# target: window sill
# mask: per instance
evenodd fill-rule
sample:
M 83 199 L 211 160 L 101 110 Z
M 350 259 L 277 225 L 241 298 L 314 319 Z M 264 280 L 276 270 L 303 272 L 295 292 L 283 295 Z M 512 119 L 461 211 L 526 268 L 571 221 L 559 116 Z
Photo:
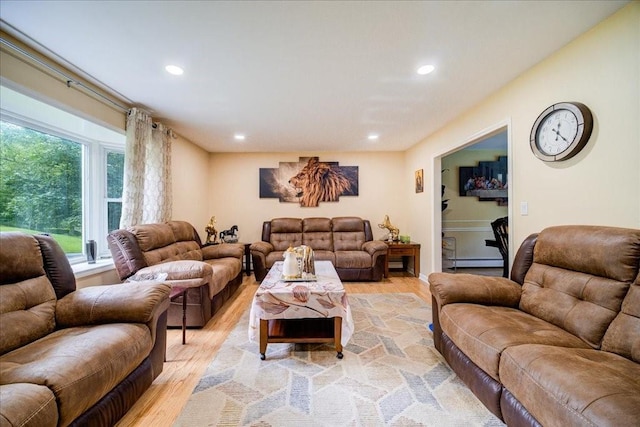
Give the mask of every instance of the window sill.
M 76 278 L 81 278 L 90 276 L 98 274 L 115 269 L 112 259 L 104 259 L 98 260 L 95 264 L 91 264 L 84 262 L 72 265 L 72 269 L 74 273 Z

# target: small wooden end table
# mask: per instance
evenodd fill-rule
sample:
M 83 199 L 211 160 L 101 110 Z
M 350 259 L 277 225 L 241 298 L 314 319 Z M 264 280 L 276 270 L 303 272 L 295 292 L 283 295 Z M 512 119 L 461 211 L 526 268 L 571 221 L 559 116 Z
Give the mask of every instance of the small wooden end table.
M 415 277 L 419 277 L 420 271 L 420 244 L 413 242 L 408 243 L 392 242 L 385 242 L 388 247 L 388 251 L 385 263 L 385 269 L 384 276 L 385 278 L 389 276 L 389 262 L 391 257 L 401 257 L 403 264 L 403 270 L 406 271 L 408 266 L 408 259 L 409 257 L 413 258 L 414 272 Z

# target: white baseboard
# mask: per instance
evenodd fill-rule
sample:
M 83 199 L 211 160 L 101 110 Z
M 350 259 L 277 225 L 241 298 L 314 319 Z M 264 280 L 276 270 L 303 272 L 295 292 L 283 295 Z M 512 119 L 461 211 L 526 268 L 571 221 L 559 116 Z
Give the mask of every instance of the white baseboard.
M 468 267 L 477 267 L 475 268 L 484 267 L 503 267 L 503 259 L 456 259 L 456 266 L 461 268 Z M 454 260 L 447 260 L 449 265 Z

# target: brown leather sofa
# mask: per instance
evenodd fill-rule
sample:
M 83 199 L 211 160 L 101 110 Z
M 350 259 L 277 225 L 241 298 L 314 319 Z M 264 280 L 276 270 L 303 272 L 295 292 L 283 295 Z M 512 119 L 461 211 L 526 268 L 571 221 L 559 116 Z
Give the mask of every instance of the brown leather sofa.
M 339 276 L 342 281 L 379 281 L 383 278 L 385 258 L 387 254 L 387 246 L 383 241 L 374 241 L 370 222 L 357 217 L 338 217 L 334 218 L 277 218 L 263 222 L 262 241 L 253 243 L 250 247 L 256 281 L 261 282 L 276 261 L 282 261 L 284 252 L 290 247 L 306 245 L 313 249 L 315 260 L 327 260 L 332 262 Z
M 52 238 L 41 235 L 33 236 L 16 232 L 0 234 L 0 426 L 66 426 L 71 425 L 112 426 L 123 416 L 162 371 L 166 346 L 166 324 L 170 287 L 161 283 L 95 286 L 76 290 L 75 278 L 64 252 Z
M 548 228 L 527 238 L 517 252 L 510 279 L 459 274 L 432 273 L 429 278 L 433 301 L 433 324 L 435 345 L 458 375 L 490 411 L 510 425 L 523 426 L 639 426 L 640 417 L 640 230 L 598 226 L 560 226 Z
M 197 232 L 190 223 L 182 221 L 170 221 L 165 223 L 139 225 L 111 232 L 107 237 L 108 243 L 119 278 L 129 282 L 152 279 L 156 277 L 166 277 L 163 281 L 171 285 L 189 288 L 187 294 L 186 324 L 190 327 L 203 327 L 239 287 L 242 282 L 242 262 L 244 254 L 244 244 L 224 244 L 203 246 Z M 168 326 L 177 327 L 182 325 L 183 313 L 182 296 L 171 302 L 168 317 Z

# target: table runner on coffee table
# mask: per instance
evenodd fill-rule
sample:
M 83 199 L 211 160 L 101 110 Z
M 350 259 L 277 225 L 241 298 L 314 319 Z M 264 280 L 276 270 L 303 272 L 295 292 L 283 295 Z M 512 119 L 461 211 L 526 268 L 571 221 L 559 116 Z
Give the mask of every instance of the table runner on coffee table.
M 341 344 L 345 347 L 354 331 L 354 323 L 344 287 L 330 261 L 316 261 L 315 266 L 317 281 L 286 281 L 282 279 L 283 262 L 276 262 L 263 280 L 254 297 L 251 308 L 249 326 L 249 339 L 253 342 L 259 342 L 260 328 L 260 319 L 270 320 L 275 319 L 322 318 L 342 317 Z

